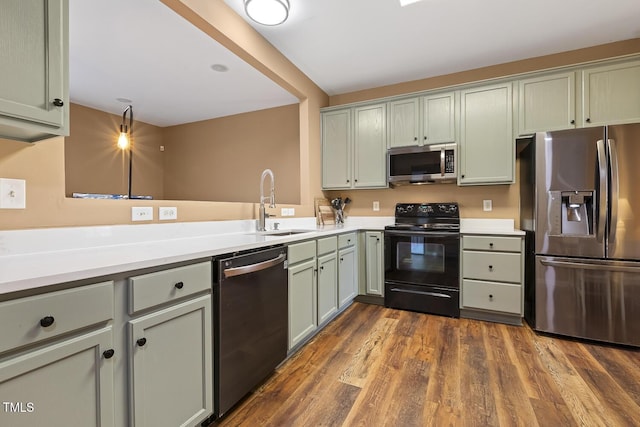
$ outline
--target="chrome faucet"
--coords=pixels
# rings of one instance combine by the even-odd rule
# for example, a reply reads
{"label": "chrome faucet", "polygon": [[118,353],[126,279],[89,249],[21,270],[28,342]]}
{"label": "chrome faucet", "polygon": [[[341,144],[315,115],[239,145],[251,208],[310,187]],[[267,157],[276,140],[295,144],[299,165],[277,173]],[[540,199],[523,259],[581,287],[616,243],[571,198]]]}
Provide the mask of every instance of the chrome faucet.
{"label": "chrome faucet", "polygon": [[[262,173],[260,184],[260,203],[258,224],[257,227],[257,231],[266,231],[265,224],[266,218],[271,215],[266,213],[265,208],[265,201],[269,201],[269,208],[275,208],[274,177],[273,172],[269,169],[265,169]],[[269,175],[271,181],[270,194],[269,198],[264,196],[264,182],[267,175]]]}

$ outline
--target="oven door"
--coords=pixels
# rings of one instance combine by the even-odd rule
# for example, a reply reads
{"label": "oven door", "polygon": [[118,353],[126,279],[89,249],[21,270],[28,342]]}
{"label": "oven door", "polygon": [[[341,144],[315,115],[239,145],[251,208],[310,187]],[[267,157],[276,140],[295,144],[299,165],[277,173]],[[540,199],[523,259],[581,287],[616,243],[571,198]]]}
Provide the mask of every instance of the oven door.
{"label": "oven door", "polygon": [[460,239],[460,233],[405,231],[385,230],[385,282],[419,285],[429,285],[459,289],[459,273]]}

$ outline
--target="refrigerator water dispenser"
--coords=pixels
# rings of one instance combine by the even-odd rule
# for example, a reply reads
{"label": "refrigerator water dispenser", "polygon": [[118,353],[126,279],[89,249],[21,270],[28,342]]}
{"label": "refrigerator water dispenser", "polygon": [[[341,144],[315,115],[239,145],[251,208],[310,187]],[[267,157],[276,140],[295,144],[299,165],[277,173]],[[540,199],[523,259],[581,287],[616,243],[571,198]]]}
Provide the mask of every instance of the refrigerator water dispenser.
{"label": "refrigerator water dispenser", "polygon": [[561,217],[562,221],[561,226],[561,235],[583,235],[587,236],[592,235],[594,230],[593,218],[594,199],[592,191],[570,191],[561,193]]}

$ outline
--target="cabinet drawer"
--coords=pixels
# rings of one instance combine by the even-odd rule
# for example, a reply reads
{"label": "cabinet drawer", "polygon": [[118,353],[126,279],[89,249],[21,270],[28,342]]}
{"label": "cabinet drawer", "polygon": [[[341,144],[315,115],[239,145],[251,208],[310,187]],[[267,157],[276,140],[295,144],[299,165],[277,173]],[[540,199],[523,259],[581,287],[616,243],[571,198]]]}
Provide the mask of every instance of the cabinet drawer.
{"label": "cabinet drawer", "polygon": [[463,260],[462,264],[463,270],[463,278],[469,278],[496,281],[521,283],[521,253],[499,253],[483,252],[463,251]]}
{"label": "cabinet drawer", "polygon": [[129,279],[130,285],[129,312],[134,313],[138,311],[211,289],[212,285],[212,267],[210,262],[203,262],[197,264],[174,268],[166,270],[133,277]]}
{"label": "cabinet drawer", "polygon": [[335,252],[337,248],[337,236],[332,236],[330,237],[322,238],[317,240],[317,255],[321,255],[333,252]]}
{"label": "cabinet drawer", "polygon": [[33,343],[112,319],[114,311],[114,287],[112,281],[101,283],[8,301],[0,303],[0,353],[9,350]]}
{"label": "cabinet drawer", "polygon": [[314,258],[316,255],[316,241],[314,240],[293,244],[288,246],[288,264],[291,265],[310,259]]}
{"label": "cabinet drawer", "polygon": [[471,250],[494,251],[521,252],[521,238],[517,237],[475,236],[467,236],[466,234],[463,238],[463,249]]}
{"label": "cabinet drawer", "polygon": [[341,249],[346,247],[355,245],[356,241],[356,233],[346,233],[348,234],[343,234],[338,236],[338,248]]}
{"label": "cabinet drawer", "polygon": [[510,313],[521,314],[521,293],[522,289],[520,285],[509,284],[469,280],[464,279],[462,286],[462,303],[463,307],[483,309]]}

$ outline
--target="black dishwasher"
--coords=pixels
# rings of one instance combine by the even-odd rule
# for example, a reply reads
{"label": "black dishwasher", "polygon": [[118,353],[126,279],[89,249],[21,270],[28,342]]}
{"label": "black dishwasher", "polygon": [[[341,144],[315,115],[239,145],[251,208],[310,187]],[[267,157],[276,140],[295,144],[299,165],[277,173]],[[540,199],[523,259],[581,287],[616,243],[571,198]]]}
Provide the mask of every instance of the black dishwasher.
{"label": "black dishwasher", "polygon": [[271,374],[278,365],[286,358],[288,337],[288,292],[287,249],[283,245],[220,256],[214,264],[214,274],[215,280],[213,292],[215,313],[214,318],[215,343],[214,356],[215,414],[219,418]]}

